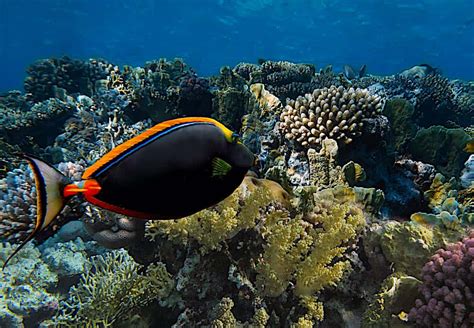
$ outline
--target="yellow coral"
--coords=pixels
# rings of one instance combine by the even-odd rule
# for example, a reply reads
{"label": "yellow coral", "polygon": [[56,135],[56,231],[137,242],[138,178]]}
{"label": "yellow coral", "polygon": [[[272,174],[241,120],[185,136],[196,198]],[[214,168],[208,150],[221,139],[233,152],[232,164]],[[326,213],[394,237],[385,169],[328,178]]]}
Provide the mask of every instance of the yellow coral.
{"label": "yellow coral", "polygon": [[345,252],[348,240],[353,240],[364,227],[365,221],[362,211],[354,201],[355,195],[348,189],[331,189],[315,194],[316,205],[310,214],[305,217],[288,218],[288,213],[274,213],[274,221],[267,222],[265,229],[272,232],[262,236],[266,239],[265,251],[257,265],[257,285],[264,295],[274,297],[279,295],[293,282],[295,295],[300,296],[301,302],[307,309],[308,313],[301,323],[307,320],[323,320],[323,306],[312,296],[325,288],[334,284],[341,279],[344,273],[350,266],[348,261],[336,260]]}
{"label": "yellow coral", "polygon": [[69,295],[69,299],[61,303],[59,313],[54,319],[54,325],[60,327],[108,327],[124,316],[129,315],[138,308],[146,305],[153,301],[167,297],[174,285],[171,275],[166,270],[164,264],[160,263],[149,265],[145,275],[139,274],[141,267],[123,250],[110,252],[105,255],[92,258],[92,268],[83,273],[79,284],[71,288]]}
{"label": "yellow coral", "polygon": [[160,235],[164,235],[170,240],[177,244],[185,245],[191,240],[196,240],[200,246],[200,251],[204,254],[212,250],[220,250],[222,246],[221,242],[232,237],[240,231],[254,227],[259,216],[260,210],[271,203],[271,201],[276,199],[278,192],[274,186],[262,180],[246,177],[241,185],[233,194],[217,205],[210,209],[206,209],[188,217],[182,219],[171,221],[151,221],[147,224],[146,235],[149,239],[154,240]]}

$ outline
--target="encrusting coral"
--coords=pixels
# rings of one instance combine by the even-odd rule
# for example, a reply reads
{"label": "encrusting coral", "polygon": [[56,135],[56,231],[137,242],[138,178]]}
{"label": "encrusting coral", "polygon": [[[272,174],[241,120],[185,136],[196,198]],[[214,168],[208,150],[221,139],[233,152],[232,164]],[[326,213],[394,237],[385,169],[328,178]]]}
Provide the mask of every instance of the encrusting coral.
{"label": "encrusting coral", "polygon": [[280,116],[280,128],[282,132],[287,140],[293,140],[299,145],[306,148],[320,145],[324,139],[331,138],[346,144],[350,143],[355,137],[361,134],[364,118],[371,118],[381,113],[383,106],[383,101],[381,97],[377,95],[371,95],[367,89],[358,89],[331,86],[330,88],[316,89],[310,94],[304,96],[300,96],[295,100],[288,100],[286,105]]}
{"label": "encrusting coral", "polygon": [[409,150],[415,159],[434,165],[439,172],[449,177],[459,177],[465,162],[470,155],[463,150],[468,141],[473,139],[461,128],[453,129],[449,129],[442,126],[432,126],[426,129],[419,130],[412,141],[409,145]]}

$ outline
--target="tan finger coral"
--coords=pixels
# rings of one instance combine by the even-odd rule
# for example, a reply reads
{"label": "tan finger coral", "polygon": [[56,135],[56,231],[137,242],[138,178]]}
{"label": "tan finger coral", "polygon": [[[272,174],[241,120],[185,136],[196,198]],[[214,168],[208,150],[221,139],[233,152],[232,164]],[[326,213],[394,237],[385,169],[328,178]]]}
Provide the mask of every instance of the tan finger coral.
{"label": "tan finger coral", "polygon": [[309,93],[304,96],[300,96],[295,100],[287,100],[287,103],[280,117],[280,123],[279,127],[286,139],[293,140],[298,144],[304,147],[313,147],[321,145],[322,141],[329,138],[349,144],[355,136],[360,135],[363,125],[363,119],[374,117],[382,111],[383,105],[383,99],[378,95],[370,94],[367,89],[358,89],[332,86],[328,88],[316,89],[310,95]]}

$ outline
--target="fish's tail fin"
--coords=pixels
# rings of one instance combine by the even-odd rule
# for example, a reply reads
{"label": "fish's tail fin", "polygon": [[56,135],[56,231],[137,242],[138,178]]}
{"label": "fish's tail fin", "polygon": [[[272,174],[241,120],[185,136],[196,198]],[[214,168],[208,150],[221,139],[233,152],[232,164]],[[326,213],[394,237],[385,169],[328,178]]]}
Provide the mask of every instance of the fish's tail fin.
{"label": "fish's tail fin", "polygon": [[37,233],[46,228],[57,216],[61,211],[70,197],[65,197],[63,192],[65,187],[69,182],[69,179],[56,169],[43,161],[33,156],[21,154],[21,156],[27,161],[33,172],[35,181],[37,197],[36,205],[37,207],[37,212],[35,226],[33,231],[15,250],[7,259],[2,266],[2,271],[11,259],[32,239],[37,235]]}

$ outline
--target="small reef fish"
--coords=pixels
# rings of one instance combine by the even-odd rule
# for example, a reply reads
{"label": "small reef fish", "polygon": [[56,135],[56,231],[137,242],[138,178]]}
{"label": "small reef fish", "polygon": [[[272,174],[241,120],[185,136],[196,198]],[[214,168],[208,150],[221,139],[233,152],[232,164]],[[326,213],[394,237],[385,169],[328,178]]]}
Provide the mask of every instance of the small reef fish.
{"label": "small reef fish", "polygon": [[348,80],[352,80],[355,79],[356,75],[353,68],[351,66],[346,64],[346,65],[343,66],[343,71],[344,75]]}
{"label": "small reef fish", "polygon": [[215,204],[226,198],[240,185],[248,171],[255,164],[255,157],[251,151],[240,142],[238,136],[218,121],[203,117],[189,117],[166,121],[158,124],[111,150],[85,171],[82,176],[82,181],[72,182],[52,166],[35,157],[25,156],[34,173],[37,192],[37,215],[35,229],[8,258],[3,267],[29,241],[39,232],[52,223],[70,198],[81,193],[88,202],[111,211],[133,217],[147,219],[177,219],[190,215]]}
{"label": "small reef fish", "polygon": [[367,65],[365,64],[361,66],[358,72],[358,75],[356,75],[354,68],[351,66],[346,64],[346,65],[343,66],[343,73],[345,77],[349,80],[352,80],[357,78],[355,77],[361,78],[367,75]]}
{"label": "small reef fish", "polygon": [[361,78],[365,76],[366,76],[367,72],[367,65],[365,64],[361,66],[359,70],[359,78]]}
{"label": "small reef fish", "polygon": [[467,142],[465,147],[464,150],[465,152],[470,153],[474,153],[474,140],[471,140]]}

